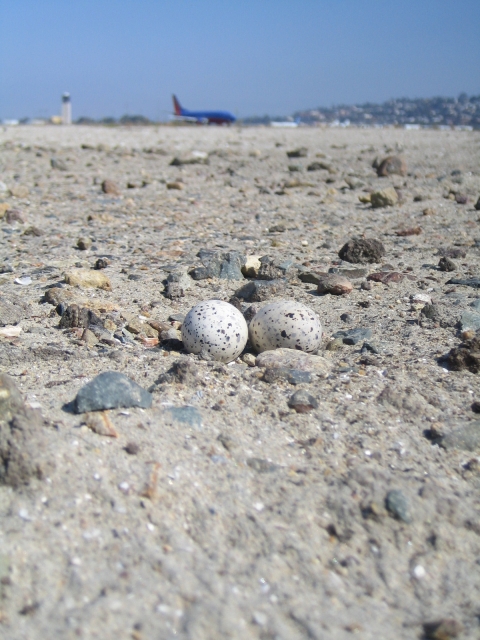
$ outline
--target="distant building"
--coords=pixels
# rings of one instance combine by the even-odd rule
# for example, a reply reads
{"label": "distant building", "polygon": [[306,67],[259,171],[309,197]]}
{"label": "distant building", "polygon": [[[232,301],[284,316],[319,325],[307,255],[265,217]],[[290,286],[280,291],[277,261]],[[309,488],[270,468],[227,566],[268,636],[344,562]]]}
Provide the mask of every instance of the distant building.
{"label": "distant building", "polygon": [[71,125],[72,121],[71,104],[70,94],[67,92],[62,95],[62,121],[64,125]]}

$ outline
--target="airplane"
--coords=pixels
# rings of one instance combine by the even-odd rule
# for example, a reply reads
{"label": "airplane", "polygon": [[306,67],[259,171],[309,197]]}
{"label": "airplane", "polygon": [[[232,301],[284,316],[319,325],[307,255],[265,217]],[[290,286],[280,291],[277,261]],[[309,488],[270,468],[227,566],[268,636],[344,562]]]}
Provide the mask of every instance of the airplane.
{"label": "airplane", "polygon": [[176,119],[199,124],[229,124],[235,122],[236,118],[232,113],[223,111],[189,111],[181,106],[176,96],[173,94],[174,116]]}

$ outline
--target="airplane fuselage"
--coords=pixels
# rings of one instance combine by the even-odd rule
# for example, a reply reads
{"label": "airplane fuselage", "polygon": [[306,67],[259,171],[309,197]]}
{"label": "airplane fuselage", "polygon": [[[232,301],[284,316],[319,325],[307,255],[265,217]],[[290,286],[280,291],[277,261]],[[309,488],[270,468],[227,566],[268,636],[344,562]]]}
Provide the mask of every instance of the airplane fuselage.
{"label": "airplane fuselage", "polygon": [[225,111],[192,111],[182,108],[177,98],[173,95],[174,111],[174,115],[177,119],[194,122],[201,124],[230,124],[236,121],[236,117],[232,113]]}

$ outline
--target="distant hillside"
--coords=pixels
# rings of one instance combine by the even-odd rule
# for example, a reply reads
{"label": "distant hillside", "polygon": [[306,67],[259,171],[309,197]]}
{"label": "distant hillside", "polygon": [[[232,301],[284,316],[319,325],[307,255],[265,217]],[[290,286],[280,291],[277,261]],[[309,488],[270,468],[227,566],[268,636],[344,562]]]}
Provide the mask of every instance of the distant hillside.
{"label": "distant hillside", "polygon": [[247,124],[267,124],[272,121],[279,120],[298,120],[306,124],[351,124],[359,126],[392,125],[411,125],[447,127],[455,126],[470,127],[480,130],[480,95],[472,96],[462,93],[456,98],[448,98],[438,97],[427,99],[413,99],[405,98],[390,100],[381,104],[367,103],[359,105],[340,105],[329,107],[321,107],[296,112],[287,118],[270,118],[269,116],[246,118],[242,121]]}

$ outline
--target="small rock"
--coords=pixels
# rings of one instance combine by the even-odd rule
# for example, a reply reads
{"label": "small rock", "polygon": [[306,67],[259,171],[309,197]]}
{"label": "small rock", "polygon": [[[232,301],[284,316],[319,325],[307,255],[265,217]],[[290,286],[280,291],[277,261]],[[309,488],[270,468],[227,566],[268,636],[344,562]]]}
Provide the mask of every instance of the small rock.
{"label": "small rock", "polygon": [[175,182],[168,182],[166,185],[166,186],[168,190],[182,190],[184,189],[184,185],[183,183],[178,181],[173,181]]}
{"label": "small rock", "polygon": [[318,403],[316,399],[305,391],[306,390],[301,389],[293,394],[290,398],[288,402],[288,406],[293,409],[298,413],[308,413],[314,409],[318,408]]}
{"label": "small rock", "polygon": [[377,168],[377,175],[380,177],[386,177],[395,174],[403,176],[407,174],[407,167],[404,159],[398,156],[388,156],[381,161]]}
{"label": "small rock", "polygon": [[467,195],[457,192],[455,195],[455,202],[458,204],[466,204],[468,203],[468,199]]}
{"label": "small rock", "polygon": [[244,276],[248,278],[254,278],[258,277],[258,272],[261,266],[260,260],[260,256],[250,255],[252,256],[247,256],[245,263],[242,267],[241,270]]}
{"label": "small rock", "polygon": [[370,195],[370,200],[373,208],[378,208],[397,205],[399,199],[396,190],[392,187],[385,188],[387,189],[372,192]]}
{"label": "small rock", "polygon": [[75,409],[77,413],[83,413],[91,411],[100,411],[122,407],[127,408],[134,407],[149,408],[152,403],[152,398],[151,394],[125,375],[117,372],[108,371],[98,375],[90,382],[80,389],[75,399]]}
{"label": "small rock", "polygon": [[164,294],[166,298],[172,300],[176,300],[180,298],[185,296],[185,292],[183,287],[182,287],[181,283],[177,282],[167,282],[165,286]]}
{"label": "small rock", "polygon": [[247,465],[255,471],[259,473],[268,473],[273,472],[279,469],[280,467],[264,459],[252,457],[253,458],[247,458]]}
{"label": "small rock", "polygon": [[339,350],[343,348],[343,339],[341,338],[336,338],[336,339],[329,341],[326,346],[326,350],[334,352]]}
{"label": "small rock", "polygon": [[249,353],[247,353],[242,356],[242,361],[250,367],[255,367],[256,365],[256,358],[253,354]]}
{"label": "small rock", "polygon": [[463,279],[459,279],[455,278],[454,279],[450,279],[446,284],[450,284],[468,286],[474,288],[480,288],[480,278],[476,277],[472,277],[472,278]]}
{"label": "small rock", "polygon": [[140,446],[135,442],[128,442],[124,448],[125,451],[130,455],[137,455],[140,450]]}
{"label": "small rock", "polygon": [[4,220],[9,224],[12,224],[16,222],[23,223],[21,224],[25,223],[25,219],[20,210],[16,209],[8,209],[5,214]]}
{"label": "small rock", "polygon": [[258,278],[262,280],[276,280],[285,278],[289,279],[297,275],[297,270],[292,260],[283,260],[279,258],[273,258],[269,256],[264,256],[260,258],[261,265],[258,274]]}
{"label": "small rock", "polygon": [[345,268],[333,267],[329,269],[329,273],[336,274],[347,278],[350,280],[361,279],[368,275],[368,270],[364,268]]}
{"label": "small rock", "polygon": [[203,424],[202,416],[199,410],[191,406],[183,406],[181,407],[172,407],[167,409],[164,413],[165,418],[174,423],[186,424],[196,429],[201,429]]}
{"label": "small rock", "polygon": [[87,250],[91,248],[92,244],[92,242],[91,238],[85,237],[80,237],[77,242],[77,245],[78,249],[83,250]]}
{"label": "small rock", "polygon": [[399,490],[391,490],[386,494],[385,505],[387,510],[396,518],[408,524],[412,522],[408,501],[405,495]]}
{"label": "small rock", "polygon": [[440,439],[439,443],[444,448],[448,450],[455,449],[474,452],[480,449],[480,421],[473,421],[444,434]]}
{"label": "small rock", "polygon": [[395,283],[399,283],[403,281],[405,277],[402,273],[394,271],[382,271],[370,274],[367,278],[368,281],[380,282],[384,284]]}
{"label": "small rock", "polygon": [[364,239],[354,238],[345,244],[340,250],[338,255],[341,259],[351,263],[359,264],[378,263],[385,254],[385,249],[383,245],[379,240],[373,239]]}
{"label": "small rock", "polygon": [[437,322],[441,319],[441,314],[439,309],[437,305],[426,303],[421,310],[421,315],[430,320]]}
{"label": "small rock", "polygon": [[261,280],[257,281],[250,281],[235,292],[235,297],[242,299],[248,302],[261,302],[266,300],[275,295],[281,294],[285,289],[285,281],[281,280],[270,280],[264,281]]}
{"label": "small rock", "polygon": [[480,313],[474,312],[469,312],[467,311],[462,314],[460,321],[462,331],[471,330],[475,331],[480,329]]}
{"label": "small rock", "polygon": [[459,247],[439,247],[436,255],[450,258],[457,259],[466,257],[466,249]]}
{"label": "small rock", "polygon": [[444,619],[426,623],[423,624],[423,629],[426,639],[431,640],[451,640],[458,637],[463,630],[463,625],[456,620],[451,618],[449,619]]}
{"label": "small rock", "polygon": [[432,304],[432,300],[431,296],[427,294],[418,293],[411,296],[411,302],[414,303]]}
{"label": "small rock", "polygon": [[446,359],[448,366],[453,370],[458,371],[466,369],[473,373],[480,373],[480,338],[474,337],[473,339],[467,340],[458,346],[451,349]]}
{"label": "small rock", "polygon": [[286,152],[288,158],[300,158],[307,157],[308,153],[308,149],[304,147],[301,147],[296,149],[292,150]]}
{"label": "small rock", "polygon": [[326,272],[316,271],[309,269],[305,268],[305,270],[300,271],[298,275],[299,278],[302,282],[310,284],[318,285],[322,278],[328,274]]}
{"label": "small rock", "polygon": [[158,337],[158,333],[150,324],[146,324],[137,318],[133,317],[129,321],[126,327],[129,332],[135,334],[133,335],[143,334],[147,337],[154,338]]}
{"label": "small rock", "polygon": [[312,377],[310,372],[301,370],[281,368],[282,367],[277,367],[273,368],[266,368],[263,378],[264,382],[272,383],[280,381],[286,381],[294,385],[308,383],[312,382]]}
{"label": "small rock", "polygon": [[95,263],[94,268],[95,270],[99,270],[104,269],[109,265],[109,260],[106,258],[98,258]]}
{"label": "small rock", "polygon": [[62,171],[66,171],[68,168],[65,162],[61,159],[55,158],[56,157],[52,158],[51,157],[50,163],[52,168],[58,170]]}
{"label": "small rock", "polygon": [[40,237],[44,235],[44,231],[35,226],[31,225],[24,230],[23,236],[29,236]]}
{"label": "small rock", "polygon": [[120,194],[120,190],[115,182],[112,181],[108,179],[107,179],[102,182],[101,186],[103,193],[110,195],[117,196],[121,195]]}
{"label": "small rock", "polygon": [[81,339],[88,347],[92,347],[96,345],[99,341],[97,337],[94,332],[89,329],[84,329]]}
{"label": "small rock", "polygon": [[30,317],[32,313],[31,307],[27,304],[15,297],[9,298],[2,296],[0,299],[0,326],[17,325],[20,321]]}
{"label": "small rock", "polygon": [[73,304],[66,307],[60,320],[59,327],[63,329],[68,328],[73,328],[77,327],[88,328],[91,323],[102,327],[102,321],[92,310]]}
{"label": "small rock", "polygon": [[411,227],[402,229],[395,232],[397,236],[401,237],[405,237],[415,235],[419,235],[423,232],[422,231],[421,227],[417,226],[415,227]]}
{"label": "small rock", "polygon": [[346,278],[339,275],[329,274],[320,279],[317,288],[317,293],[321,294],[344,295],[351,293],[353,289],[352,283]]}
{"label": "small rock", "polygon": [[86,413],[84,419],[86,426],[99,435],[117,438],[118,434],[114,426],[109,417],[108,412],[98,412]]}
{"label": "small rock", "polygon": [[21,276],[23,277],[16,278],[14,281],[15,284],[25,286],[30,285],[32,282],[32,278],[29,276]]}
{"label": "small rock", "polygon": [[172,161],[170,162],[170,166],[178,166],[198,164],[202,164],[209,165],[209,159],[207,154],[202,152],[195,152],[191,156],[179,157],[174,157]]}
{"label": "small rock", "polygon": [[329,172],[331,174],[337,173],[336,169],[330,164],[326,162],[320,161],[316,161],[307,166],[307,171],[312,171],[325,170]]}
{"label": "small rock", "polygon": [[441,271],[446,272],[451,272],[456,270],[457,268],[456,264],[453,261],[446,257],[442,257],[439,261],[438,266]]}
{"label": "small rock", "polygon": [[475,203],[474,207],[476,210],[480,210],[480,196],[477,200],[476,205]]}
{"label": "small rock", "polygon": [[425,208],[422,213],[423,213],[424,216],[428,216],[435,215],[436,212],[435,211],[433,208]]}
{"label": "small rock", "polygon": [[372,335],[371,329],[358,327],[360,328],[356,328],[344,331],[339,331],[332,335],[335,338],[341,338],[344,344],[351,345],[355,345],[359,342],[363,340],[368,340]]}
{"label": "small rock", "polygon": [[73,269],[65,273],[65,282],[70,285],[85,288],[99,288],[107,291],[111,291],[111,284],[109,278],[105,275],[97,270],[78,268],[77,269]]}
{"label": "small rock", "polygon": [[273,350],[264,352],[258,355],[256,359],[256,366],[262,368],[278,368],[292,369],[311,372],[320,375],[326,375],[331,369],[331,362],[325,358],[292,349],[282,348]]}

